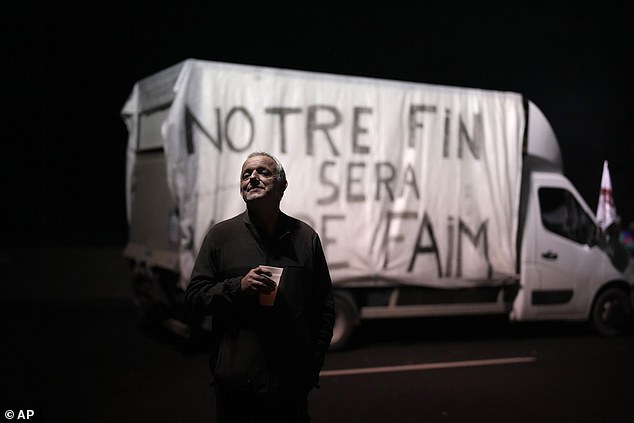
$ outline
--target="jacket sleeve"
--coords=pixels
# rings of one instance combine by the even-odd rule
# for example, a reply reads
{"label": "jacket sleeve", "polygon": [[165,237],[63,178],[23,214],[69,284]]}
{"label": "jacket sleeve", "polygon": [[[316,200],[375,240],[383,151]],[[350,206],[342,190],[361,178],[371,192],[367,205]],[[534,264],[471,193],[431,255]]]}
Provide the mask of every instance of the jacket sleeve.
{"label": "jacket sleeve", "polygon": [[321,242],[317,234],[315,236],[313,244],[315,259],[315,275],[318,288],[316,291],[316,306],[315,315],[317,330],[316,351],[316,359],[317,373],[321,369],[324,363],[324,358],[329,347],[332,335],[335,316],[334,304],[334,300],[332,292],[332,284],[330,275]]}
{"label": "jacket sleeve", "polygon": [[217,262],[219,254],[219,250],[214,244],[211,231],[206,236],[196,259],[192,272],[189,284],[185,293],[185,301],[186,305],[194,315],[224,314],[232,310],[235,303],[240,295],[240,277],[235,277],[226,279],[222,279],[217,267]]}

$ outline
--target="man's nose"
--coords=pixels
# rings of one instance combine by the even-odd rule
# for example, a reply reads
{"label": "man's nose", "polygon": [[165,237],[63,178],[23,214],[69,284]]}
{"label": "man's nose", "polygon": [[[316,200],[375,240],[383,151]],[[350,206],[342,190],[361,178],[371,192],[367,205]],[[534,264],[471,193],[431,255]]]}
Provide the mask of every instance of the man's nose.
{"label": "man's nose", "polygon": [[253,170],[250,175],[249,178],[250,181],[253,182],[259,182],[259,175],[256,170]]}

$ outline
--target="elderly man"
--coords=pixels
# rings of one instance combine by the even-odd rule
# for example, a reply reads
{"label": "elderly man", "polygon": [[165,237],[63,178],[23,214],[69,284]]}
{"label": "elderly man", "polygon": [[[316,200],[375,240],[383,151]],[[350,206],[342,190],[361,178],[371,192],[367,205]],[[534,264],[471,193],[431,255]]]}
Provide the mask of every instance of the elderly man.
{"label": "elderly man", "polygon": [[[317,385],[319,372],[331,339],[334,320],[334,306],[329,272],[319,237],[308,225],[281,212],[280,203],[287,186],[285,171],[279,161],[269,153],[257,152],[248,156],[241,169],[240,191],[246,204],[246,212],[213,226],[206,236],[196,261],[186,293],[186,301],[194,313],[212,316],[212,336],[215,341],[210,362],[216,391],[217,416],[219,422],[310,422],[307,407],[308,392]],[[279,285],[275,284],[270,266],[283,269]],[[272,306],[261,303],[260,298],[276,290]]]}

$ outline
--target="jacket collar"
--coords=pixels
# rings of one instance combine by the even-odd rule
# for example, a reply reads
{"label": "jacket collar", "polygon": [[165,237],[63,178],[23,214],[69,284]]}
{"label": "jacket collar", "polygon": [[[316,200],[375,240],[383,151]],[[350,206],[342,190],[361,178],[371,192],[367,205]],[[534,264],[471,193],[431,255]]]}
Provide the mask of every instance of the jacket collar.
{"label": "jacket collar", "polygon": [[[270,239],[276,239],[278,240],[282,238],[286,235],[290,233],[290,217],[284,213],[280,211],[280,212],[273,235]],[[257,230],[257,226],[253,223],[249,215],[248,210],[243,211],[243,220],[245,224],[253,233],[258,234],[261,238],[261,233]]]}

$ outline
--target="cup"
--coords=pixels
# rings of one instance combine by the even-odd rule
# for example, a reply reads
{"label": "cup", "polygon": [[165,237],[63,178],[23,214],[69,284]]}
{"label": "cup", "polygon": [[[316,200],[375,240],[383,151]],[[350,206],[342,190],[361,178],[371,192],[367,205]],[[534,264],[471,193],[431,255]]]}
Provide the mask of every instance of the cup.
{"label": "cup", "polygon": [[260,268],[267,271],[271,272],[272,275],[268,278],[274,281],[276,285],[275,289],[268,293],[260,293],[259,300],[260,304],[266,306],[273,306],[274,304],[277,292],[283,271],[283,268],[278,267],[268,266],[261,265]]}

